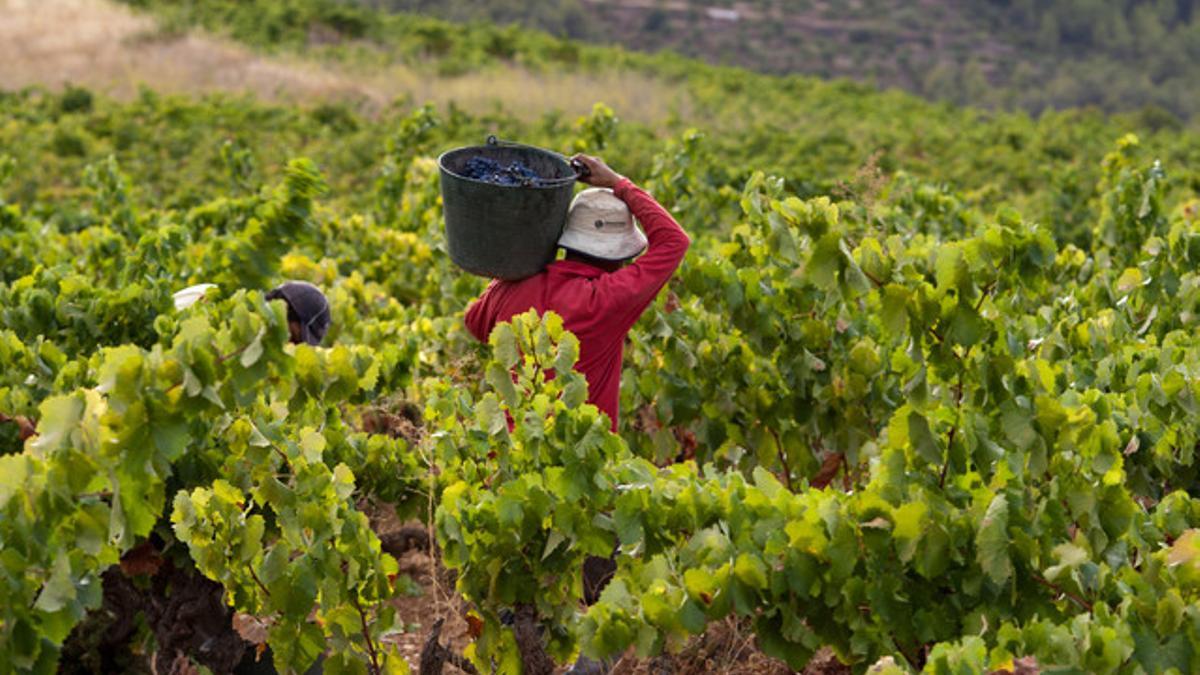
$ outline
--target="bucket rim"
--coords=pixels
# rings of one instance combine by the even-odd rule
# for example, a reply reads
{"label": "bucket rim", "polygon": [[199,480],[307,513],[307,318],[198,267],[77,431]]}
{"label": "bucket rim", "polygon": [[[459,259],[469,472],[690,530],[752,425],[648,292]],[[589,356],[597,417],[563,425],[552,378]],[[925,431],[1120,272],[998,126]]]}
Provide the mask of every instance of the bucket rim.
{"label": "bucket rim", "polygon": [[[464,146],[447,150],[441,153],[436,160],[440,171],[457,179],[480,185],[484,185],[504,189],[523,189],[556,190],[568,185],[574,185],[579,175],[572,173],[561,178],[545,179],[554,182],[547,185],[505,185],[463,176],[447,167],[445,160],[447,156],[467,151],[496,149],[496,144]],[[546,149],[535,146],[508,142],[506,146],[535,151],[549,156],[562,162],[570,172],[571,168],[569,160],[562,154]]]}

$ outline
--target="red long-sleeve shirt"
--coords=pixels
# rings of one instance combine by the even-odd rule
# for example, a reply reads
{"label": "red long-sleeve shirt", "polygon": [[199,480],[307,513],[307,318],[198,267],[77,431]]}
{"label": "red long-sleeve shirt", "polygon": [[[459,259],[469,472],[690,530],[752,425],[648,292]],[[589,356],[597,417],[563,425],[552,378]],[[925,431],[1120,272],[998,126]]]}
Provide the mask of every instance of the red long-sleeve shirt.
{"label": "red long-sleeve shirt", "polygon": [[626,203],[641,224],[648,240],[647,251],[631,264],[613,272],[606,272],[589,264],[573,260],[557,260],[540,273],[518,281],[494,280],[480,297],[468,307],[465,318],[466,327],[479,340],[486,341],[495,325],[532,308],[541,313],[553,311],[563,317],[564,327],[578,337],[580,344],[580,358],[576,368],[588,382],[588,400],[609,416],[615,432],[619,413],[619,389],[624,341],[628,332],[680,264],[690,244],[690,239],[673,217],[649,194],[625,178],[614,187],[614,193]]}

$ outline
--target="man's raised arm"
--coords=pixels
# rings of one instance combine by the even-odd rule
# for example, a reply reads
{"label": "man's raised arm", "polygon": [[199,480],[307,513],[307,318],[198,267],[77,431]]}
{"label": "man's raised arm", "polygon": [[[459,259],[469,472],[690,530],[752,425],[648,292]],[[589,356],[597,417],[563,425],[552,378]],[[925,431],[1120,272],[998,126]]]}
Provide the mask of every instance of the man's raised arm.
{"label": "man's raised arm", "polygon": [[666,283],[682,261],[690,244],[690,239],[676,220],[647,192],[628,179],[616,173],[600,160],[586,155],[578,155],[574,158],[586,165],[590,172],[587,182],[595,186],[612,188],[616,196],[623,200],[640,223],[648,240],[647,251],[630,265],[610,274],[604,275],[598,283],[598,290],[630,327]]}

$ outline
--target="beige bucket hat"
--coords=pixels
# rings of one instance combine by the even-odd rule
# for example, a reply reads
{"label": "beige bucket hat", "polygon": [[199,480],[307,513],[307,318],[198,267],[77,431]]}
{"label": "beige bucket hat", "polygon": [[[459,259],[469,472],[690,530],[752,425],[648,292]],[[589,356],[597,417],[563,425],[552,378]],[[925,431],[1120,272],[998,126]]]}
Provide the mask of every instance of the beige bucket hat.
{"label": "beige bucket hat", "polygon": [[569,210],[566,224],[558,242],[559,246],[603,260],[623,260],[631,258],[640,253],[648,246],[647,238],[635,224],[634,219],[627,205],[608,188],[590,188],[580,192],[574,199]]}

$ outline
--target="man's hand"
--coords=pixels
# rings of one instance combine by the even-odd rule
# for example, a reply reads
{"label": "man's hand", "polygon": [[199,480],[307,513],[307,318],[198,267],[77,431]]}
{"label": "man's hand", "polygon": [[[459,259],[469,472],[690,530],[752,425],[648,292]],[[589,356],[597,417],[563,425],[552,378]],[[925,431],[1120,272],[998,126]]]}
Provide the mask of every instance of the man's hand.
{"label": "man's hand", "polygon": [[614,171],[601,159],[584,154],[577,154],[571,158],[573,162],[578,162],[584,165],[588,171],[579,177],[580,181],[596,187],[613,188],[624,177]]}

